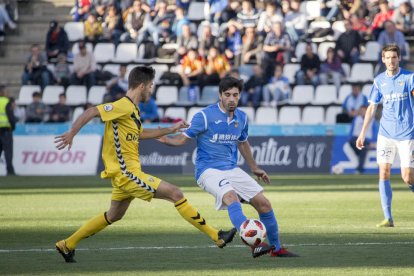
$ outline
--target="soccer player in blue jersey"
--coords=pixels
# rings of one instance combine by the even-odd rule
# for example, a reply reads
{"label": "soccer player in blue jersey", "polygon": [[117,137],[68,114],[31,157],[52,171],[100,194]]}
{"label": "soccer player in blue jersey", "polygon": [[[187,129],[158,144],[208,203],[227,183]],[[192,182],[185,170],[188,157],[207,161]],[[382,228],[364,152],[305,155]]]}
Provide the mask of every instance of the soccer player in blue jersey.
{"label": "soccer player in blue jersey", "polygon": [[386,67],[386,71],[378,75],[374,80],[369,99],[370,104],[367,110],[362,130],[356,142],[356,147],[360,149],[364,148],[365,135],[368,127],[375,114],[377,105],[382,102],[383,108],[377,143],[377,162],[379,165],[379,187],[381,203],[385,219],[376,227],[393,227],[394,223],[391,211],[392,191],[390,180],[391,167],[397,152],[399,156],[401,165],[401,175],[403,180],[408,186],[410,190],[414,192],[414,97],[414,76],[412,72],[403,69],[398,66],[401,59],[401,53],[399,47],[395,45],[388,45],[383,47],[382,52],[382,61]]}
{"label": "soccer player in blue jersey", "polygon": [[214,196],[216,200],[216,210],[227,209],[232,224],[239,230],[241,225],[246,219],[239,201],[247,202],[253,206],[259,214],[260,219],[264,224],[267,230],[267,236],[270,244],[261,244],[252,250],[253,258],[269,253],[275,257],[293,257],[298,256],[290,252],[280,245],[277,221],[270,202],[263,194],[263,188],[249,175],[237,166],[238,149],[249,166],[253,174],[266,183],[270,183],[269,177],[265,171],[258,167],[253,157],[248,139],[248,119],[245,113],[237,108],[238,103],[243,86],[242,81],[232,77],[226,77],[219,82],[219,102],[205,108],[194,116],[189,127],[185,132],[175,136],[164,136],[158,140],[166,144],[176,146],[182,145],[190,139],[197,139],[197,152],[195,176],[199,186]]}

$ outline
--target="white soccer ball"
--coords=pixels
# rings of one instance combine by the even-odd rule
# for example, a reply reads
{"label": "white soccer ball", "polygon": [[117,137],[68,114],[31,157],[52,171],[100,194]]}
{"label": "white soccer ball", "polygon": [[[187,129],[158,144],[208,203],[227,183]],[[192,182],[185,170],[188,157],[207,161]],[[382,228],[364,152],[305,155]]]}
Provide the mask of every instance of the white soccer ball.
{"label": "white soccer ball", "polygon": [[246,219],[248,220],[244,221],[240,227],[240,235],[241,239],[246,245],[254,247],[258,245],[264,241],[266,237],[266,229],[264,225],[260,220],[254,219]]}
{"label": "white soccer ball", "polygon": [[344,167],[340,164],[339,163],[335,165],[332,168],[332,173],[336,175],[339,175],[344,173]]}

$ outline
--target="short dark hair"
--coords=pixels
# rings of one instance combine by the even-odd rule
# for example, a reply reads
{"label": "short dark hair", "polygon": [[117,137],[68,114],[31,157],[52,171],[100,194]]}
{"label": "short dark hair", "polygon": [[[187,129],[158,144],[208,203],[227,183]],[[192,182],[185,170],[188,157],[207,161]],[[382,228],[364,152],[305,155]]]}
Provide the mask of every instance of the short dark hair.
{"label": "short dark hair", "polygon": [[0,85],[0,95],[3,96],[6,94],[6,86],[4,85]]}
{"label": "short dark hair", "polygon": [[389,45],[385,45],[382,49],[382,57],[384,57],[386,51],[387,52],[396,52],[398,57],[402,56],[401,55],[401,51],[399,47],[395,44],[387,44]]}
{"label": "short dark hair", "polygon": [[128,83],[129,89],[134,89],[137,87],[142,84],[147,84],[150,82],[152,82],[155,76],[155,71],[152,67],[148,66],[149,67],[143,66],[138,66],[134,68],[133,68],[129,75],[128,79]]}
{"label": "short dark hair", "polygon": [[35,91],[34,93],[33,91],[32,97],[41,97],[41,93],[37,91]]}
{"label": "short dark hair", "polygon": [[229,76],[222,79],[219,84],[219,93],[221,94],[226,91],[232,88],[236,88],[241,92],[243,88],[243,81],[233,77],[232,77]]}

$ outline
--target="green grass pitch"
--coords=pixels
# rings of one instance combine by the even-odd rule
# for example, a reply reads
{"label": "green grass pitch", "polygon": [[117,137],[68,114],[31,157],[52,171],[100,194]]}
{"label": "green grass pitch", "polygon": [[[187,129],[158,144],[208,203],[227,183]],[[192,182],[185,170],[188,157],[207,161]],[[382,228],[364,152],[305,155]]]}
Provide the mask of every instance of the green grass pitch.
{"label": "green grass pitch", "polygon": [[[414,275],[414,196],[396,175],[392,180],[393,192],[393,211],[396,228],[379,229],[374,226],[383,219],[377,188],[377,176],[336,176],[322,175],[271,176],[272,186],[265,185],[265,193],[272,203],[278,220],[281,241],[294,252],[300,254],[300,258],[272,258],[268,256],[253,259],[248,248],[237,238],[224,249],[215,248],[212,241],[181,218],[171,203],[155,200],[149,203],[135,199],[123,220],[114,224],[98,234],[81,242],[76,253],[77,264],[68,264],[54,251],[54,243],[70,234],[88,219],[107,209],[110,201],[110,182],[96,177],[0,177],[0,275],[161,275],[299,275]],[[189,200],[202,213],[209,223],[218,228],[230,228],[231,224],[225,211],[215,212],[213,198],[195,185],[192,176],[162,175],[163,179],[180,186]],[[244,205],[246,216],[257,218],[256,214],[250,206]]]}

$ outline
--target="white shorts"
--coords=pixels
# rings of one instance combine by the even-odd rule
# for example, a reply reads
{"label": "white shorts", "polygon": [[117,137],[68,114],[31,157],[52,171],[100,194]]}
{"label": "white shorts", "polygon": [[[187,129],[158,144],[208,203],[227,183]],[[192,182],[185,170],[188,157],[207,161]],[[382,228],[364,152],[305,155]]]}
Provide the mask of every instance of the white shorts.
{"label": "white shorts", "polygon": [[392,164],[394,161],[396,153],[398,153],[400,160],[400,168],[414,168],[414,140],[408,140],[400,141],[384,137],[385,136],[378,135],[377,146],[377,163],[380,164],[387,163]]}
{"label": "white shorts", "polygon": [[243,200],[249,203],[251,199],[263,190],[263,189],[253,178],[240,168],[236,167],[236,168],[230,170],[226,170],[208,169],[203,172],[197,181],[197,183],[200,187],[214,196],[216,200],[216,210],[220,210],[227,209],[227,206],[223,204],[222,200],[224,195],[228,192],[233,190]]}

